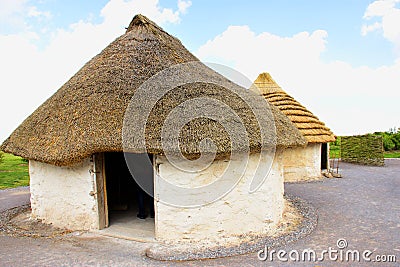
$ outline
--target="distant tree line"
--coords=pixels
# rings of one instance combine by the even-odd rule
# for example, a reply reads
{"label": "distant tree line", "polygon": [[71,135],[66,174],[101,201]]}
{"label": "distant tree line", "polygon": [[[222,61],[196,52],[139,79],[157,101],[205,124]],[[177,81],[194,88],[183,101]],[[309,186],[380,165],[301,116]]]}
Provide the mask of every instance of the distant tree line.
{"label": "distant tree line", "polygon": [[395,128],[391,128],[389,131],[383,132],[375,132],[374,135],[381,135],[383,139],[383,144],[385,152],[386,151],[400,150],[400,129],[396,129],[396,127],[393,127]]}

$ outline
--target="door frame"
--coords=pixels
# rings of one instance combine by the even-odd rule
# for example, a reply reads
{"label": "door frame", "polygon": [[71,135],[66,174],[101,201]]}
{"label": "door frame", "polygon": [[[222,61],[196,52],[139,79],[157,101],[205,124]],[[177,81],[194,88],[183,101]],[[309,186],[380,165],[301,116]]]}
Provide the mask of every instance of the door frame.
{"label": "door frame", "polygon": [[99,230],[109,227],[109,224],[107,194],[106,180],[105,169],[105,160],[104,153],[98,153],[94,155],[94,165],[96,181],[97,202],[98,210],[98,219],[99,217],[98,224]]}

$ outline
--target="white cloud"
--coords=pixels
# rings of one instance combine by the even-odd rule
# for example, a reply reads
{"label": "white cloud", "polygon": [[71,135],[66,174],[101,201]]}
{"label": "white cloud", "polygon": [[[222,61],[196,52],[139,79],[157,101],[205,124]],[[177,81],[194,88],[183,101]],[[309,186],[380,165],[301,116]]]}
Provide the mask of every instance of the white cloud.
{"label": "white cloud", "polygon": [[43,17],[47,19],[50,19],[51,17],[51,13],[48,11],[41,11],[35,6],[30,6],[28,10],[28,17],[34,17],[38,18]]}
{"label": "white cloud", "polygon": [[51,12],[39,10],[36,6],[30,5],[28,0],[0,0],[0,23],[3,24],[2,30],[0,33],[6,28],[11,28],[9,29],[16,30],[29,31],[32,27],[26,22],[25,18],[34,18],[39,20],[44,19],[49,19],[51,16]]}
{"label": "white cloud", "polygon": [[1,1],[0,2],[0,16],[1,18],[8,17],[16,13],[20,13],[24,11],[27,0],[3,0]]}
{"label": "white cloud", "polygon": [[0,22],[4,28],[5,25],[9,25],[14,28],[21,29],[25,26],[23,18],[23,12],[24,12],[27,0],[4,0],[0,1]]}
{"label": "white cloud", "polygon": [[260,72],[270,72],[281,87],[312,111],[338,134],[350,134],[363,133],[381,130],[386,130],[391,127],[400,125],[396,101],[400,98],[400,74],[400,59],[396,64],[375,69],[364,67],[355,68],[345,62],[338,61],[326,63],[321,60],[321,54],[325,51],[328,35],[326,31],[319,30],[312,33],[302,32],[289,37],[282,37],[265,32],[257,35],[248,26],[230,26],[227,30],[202,46],[196,54],[201,60],[224,63],[236,69],[253,81]]}
{"label": "white cloud", "polygon": [[170,23],[176,23],[180,22],[180,15],[185,13],[187,8],[191,5],[191,1],[186,1],[178,0],[177,5],[178,9],[174,11],[173,9],[169,8],[162,8],[159,4],[159,0],[133,0],[129,1],[119,0],[110,0],[102,10],[101,13],[105,20],[104,24],[108,24],[111,26],[120,25],[129,21],[132,17],[133,13],[140,13],[147,16],[159,24]]}
{"label": "white cloud", "polygon": [[[157,23],[161,24],[170,23],[179,23],[181,14],[189,7],[190,2],[179,1],[175,10],[161,7],[158,0],[133,0],[129,1],[119,0],[110,0],[101,11],[103,21],[98,24],[83,20],[74,23],[67,29],[59,29],[52,33],[51,42],[42,50],[33,44],[40,38],[40,33],[33,32],[28,28],[21,29],[20,33],[8,35],[0,35],[0,71],[1,75],[0,84],[2,98],[8,101],[3,100],[0,106],[0,119],[2,126],[0,130],[0,142],[6,138],[30,113],[52,94],[89,60],[98,53],[117,37],[125,32],[125,28],[135,14],[142,13]],[[17,0],[0,0],[0,12],[6,13],[2,7],[6,7],[10,18],[17,15],[18,19],[32,17],[45,17],[50,15],[27,5],[27,1]],[[24,17],[19,16],[21,10],[25,10]],[[26,22],[21,20],[22,25]]]}
{"label": "white cloud", "polygon": [[382,17],[390,13],[395,6],[396,3],[400,1],[396,0],[378,0],[373,2],[367,7],[367,8],[364,14],[364,18],[366,19],[370,19],[373,17],[378,16]]}
{"label": "white cloud", "polygon": [[[371,25],[365,24],[362,27],[362,34],[366,34],[371,31],[382,29],[384,38],[385,38],[394,44],[400,53],[400,8],[396,7],[396,4],[400,3],[400,0],[378,0],[371,3],[367,8],[364,15],[364,19],[369,20],[374,19],[380,19],[380,22]],[[378,27],[378,23],[380,26]]]}
{"label": "white cloud", "polygon": [[382,28],[382,23],[379,22],[375,22],[375,23],[368,25],[363,25],[361,31],[362,36],[366,36],[369,32],[372,32]]}
{"label": "white cloud", "polygon": [[190,1],[178,0],[178,8],[181,13],[184,14],[186,13],[188,8],[192,5],[192,2]]}
{"label": "white cloud", "polygon": [[[197,55],[204,59],[228,63],[233,60],[236,62],[235,67],[253,78],[256,77],[261,66],[265,66],[265,62],[282,62],[275,67],[282,69],[301,67],[302,62],[314,62],[318,61],[320,55],[325,49],[325,39],[328,33],[320,30],[310,34],[306,32],[299,33],[290,38],[286,37],[282,37],[265,32],[257,35],[246,26],[230,26],[226,31],[209,41],[198,50]],[[290,61],[290,66],[286,65]],[[297,63],[301,65],[292,65]]]}

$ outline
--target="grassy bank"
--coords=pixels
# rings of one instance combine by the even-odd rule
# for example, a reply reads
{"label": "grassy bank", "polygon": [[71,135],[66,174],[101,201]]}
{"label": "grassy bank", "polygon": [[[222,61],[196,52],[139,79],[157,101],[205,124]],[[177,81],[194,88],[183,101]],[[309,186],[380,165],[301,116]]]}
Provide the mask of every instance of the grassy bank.
{"label": "grassy bank", "polygon": [[2,162],[0,164],[0,189],[12,188],[20,186],[25,186],[29,185],[28,163],[20,157],[12,156],[14,155],[4,153]]}
{"label": "grassy bank", "polygon": [[384,157],[387,158],[400,158],[400,151],[385,151],[384,153]]}

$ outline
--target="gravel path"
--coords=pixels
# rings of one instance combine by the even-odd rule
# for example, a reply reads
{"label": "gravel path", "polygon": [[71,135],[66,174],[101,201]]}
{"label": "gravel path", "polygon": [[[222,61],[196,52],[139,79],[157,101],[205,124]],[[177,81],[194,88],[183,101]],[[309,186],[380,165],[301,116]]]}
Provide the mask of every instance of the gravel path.
{"label": "gravel path", "polygon": [[[327,179],[320,182],[289,184],[285,185],[286,191],[292,195],[298,196],[307,201],[317,208],[319,216],[318,225],[312,234],[296,242],[281,248],[288,252],[294,248],[300,252],[308,248],[313,249],[318,253],[330,247],[337,250],[336,241],[341,238],[346,239],[349,246],[342,251],[353,250],[369,250],[374,251],[371,258],[379,254],[397,255],[397,263],[374,264],[363,262],[357,264],[353,262],[327,261],[327,255],[324,262],[296,262],[290,261],[286,263],[275,260],[262,262],[258,260],[256,253],[233,257],[213,260],[182,262],[159,262],[145,257],[144,252],[148,244],[102,237],[92,234],[84,234],[78,237],[66,237],[49,239],[41,238],[19,238],[0,235],[0,266],[317,266],[400,266],[400,160],[386,160],[386,167],[368,167],[349,164],[342,164],[343,179]],[[22,194],[25,189],[0,191],[0,211],[23,204],[28,201],[30,195]]]}
{"label": "gravel path", "polygon": [[8,189],[4,190],[0,190],[0,212],[4,211],[8,209],[24,205],[25,204],[29,203],[30,194],[29,191],[29,187],[20,187],[18,188]]}
{"label": "gravel path", "polygon": [[[375,251],[373,255],[397,255],[397,264],[385,263],[377,266],[400,266],[400,160],[386,160],[386,167],[369,167],[343,163],[341,167],[344,178],[327,180],[306,184],[289,184],[285,186],[286,191],[298,196],[312,203],[318,210],[319,221],[316,230],[309,236],[283,249],[287,251],[294,249],[301,251],[308,248],[321,251],[330,247],[337,249],[336,243],[338,239],[345,239],[349,245],[344,251],[358,249],[361,253],[365,250]],[[325,261],[320,265],[327,266],[337,266],[337,263]],[[360,266],[368,266],[372,263],[362,262]],[[343,266],[356,266],[356,264],[343,263]],[[295,266],[310,266],[310,264],[302,263]]]}

